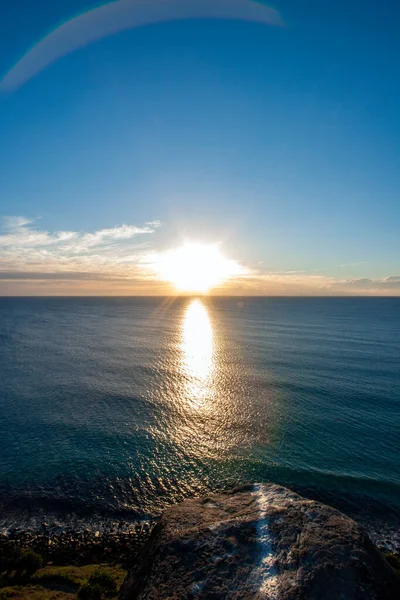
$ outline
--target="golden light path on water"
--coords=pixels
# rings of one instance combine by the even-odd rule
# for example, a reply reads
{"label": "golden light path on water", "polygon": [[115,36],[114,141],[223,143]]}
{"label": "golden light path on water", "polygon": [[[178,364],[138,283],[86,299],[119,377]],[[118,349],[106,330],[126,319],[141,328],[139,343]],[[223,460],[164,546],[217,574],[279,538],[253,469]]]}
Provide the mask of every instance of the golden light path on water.
{"label": "golden light path on water", "polygon": [[200,300],[193,300],[187,307],[183,317],[181,346],[182,352],[182,360],[181,369],[186,382],[186,393],[192,404],[193,408],[202,408],[210,392],[210,379],[213,368],[213,355],[214,345],[212,324],[207,309]]}
{"label": "golden light path on water", "polygon": [[255,461],[261,460],[267,447],[269,455],[274,458],[276,444],[279,440],[279,422],[277,418],[278,398],[272,397],[266,387],[261,387],[246,363],[246,333],[234,317],[243,309],[230,301],[217,302],[208,296],[174,299],[165,304],[160,313],[165,323],[164,332],[153,313],[152,320],[155,334],[159,334],[159,364],[154,386],[145,392],[151,409],[155,408],[151,423],[147,424],[144,434],[152,450],[147,463],[144,456],[143,465],[148,483],[144,502],[155,503],[161,508],[165,508],[157,486],[175,503],[190,495],[201,495],[213,488],[214,484],[232,486],[242,481]]}

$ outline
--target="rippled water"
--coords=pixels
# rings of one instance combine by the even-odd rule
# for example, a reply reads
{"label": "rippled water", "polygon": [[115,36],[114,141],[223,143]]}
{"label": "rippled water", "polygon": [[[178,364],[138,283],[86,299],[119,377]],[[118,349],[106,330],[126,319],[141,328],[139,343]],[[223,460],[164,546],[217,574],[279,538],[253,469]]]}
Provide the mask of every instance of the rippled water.
{"label": "rippled water", "polygon": [[164,506],[188,496],[230,486],[243,481],[276,481],[330,502],[360,517],[398,518],[400,511],[400,299],[210,299],[4,299],[0,300],[0,504],[4,521],[48,512],[105,517],[142,518],[157,515]]}

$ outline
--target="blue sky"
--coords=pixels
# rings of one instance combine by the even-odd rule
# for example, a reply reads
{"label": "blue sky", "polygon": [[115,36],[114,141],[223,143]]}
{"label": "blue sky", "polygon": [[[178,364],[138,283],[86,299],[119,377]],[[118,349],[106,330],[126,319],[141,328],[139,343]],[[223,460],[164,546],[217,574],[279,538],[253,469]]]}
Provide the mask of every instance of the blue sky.
{"label": "blue sky", "polygon": [[[181,245],[185,239],[206,243],[220,242],[223,253],[247,269],[247,275],[224,286],[225,293],[288,294],[400,294],[400,82],[398,74],[400,5],[392,1],[318,0],[282,0],[269,4],[282,18],[284,26],[228,19],[174,20],[131,29],[101,38],[59,59],[15,89],[0,90],[0,215],[6,217],[0,225],[0,294],[117,293],[169,293],[146,268],[146,256]],[[60,25],[100,4],[83,0],[38,0],[9,0],[0,5],[0,78],[9,74],[19,59]],[[149,16],[157,17],[157,1],[148,0]]]}

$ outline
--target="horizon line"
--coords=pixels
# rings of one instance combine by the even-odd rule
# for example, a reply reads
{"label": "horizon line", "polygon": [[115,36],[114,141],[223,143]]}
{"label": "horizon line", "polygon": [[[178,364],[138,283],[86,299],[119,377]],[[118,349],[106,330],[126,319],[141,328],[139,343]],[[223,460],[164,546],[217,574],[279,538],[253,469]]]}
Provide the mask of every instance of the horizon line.
{"label": "horizon line", "polygon": [[0,299],[32,298],[37,299],[98,299],[113,298],[118,299],[141,298],[147,299],[168,298],[174,299],[189,298],[250,298],[269,299],[274,298],[281,299],[286,298],[291,299],[300,299],[298,298],[309,299],[313,298],[322,299],[340,299],[357,298],[372,299],[370,298],[400,299],[400,295],[395,295],[351,294],[343,295],[344,294],[329,295],[264,295],[216,294],[206,294],[154,295],[0,295]]}

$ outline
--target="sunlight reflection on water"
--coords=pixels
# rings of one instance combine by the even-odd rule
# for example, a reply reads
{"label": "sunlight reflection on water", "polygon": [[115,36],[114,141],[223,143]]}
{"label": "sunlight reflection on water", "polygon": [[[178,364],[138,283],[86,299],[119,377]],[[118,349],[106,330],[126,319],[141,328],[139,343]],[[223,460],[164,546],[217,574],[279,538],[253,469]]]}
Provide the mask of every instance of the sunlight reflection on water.
{"label": "sunlight reflection on water", "polygon": [[183,320],[182,327],[182,340],[181,344],[182,354],[182,362],[181,364],[182,372],[187,382],[186,391],[192,402],[194,407],[203,407],[206,398],[210,392],[210,380],[213,368],[213,359],[214,349],[212,324],[207,309],[201,301],[197,300],[193,300],[186,309]]}

